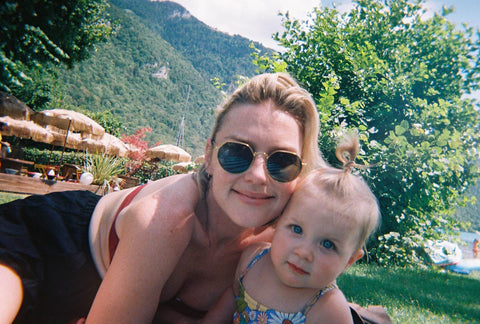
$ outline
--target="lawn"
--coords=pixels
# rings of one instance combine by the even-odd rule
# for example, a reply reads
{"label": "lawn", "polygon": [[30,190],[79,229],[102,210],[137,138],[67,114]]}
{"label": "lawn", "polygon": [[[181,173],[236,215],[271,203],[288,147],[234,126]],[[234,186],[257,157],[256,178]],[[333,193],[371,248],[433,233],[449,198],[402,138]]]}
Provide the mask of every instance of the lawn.
{"label": "lawn", "polygon": [[1,204],[25,197],[29,195],[21,194],[10,193],[4,192],[0,192],[0,204]]}
{"label": "lawn", "polygon": [[480,323],[480,271],[473,271],[468,275],[462,275],[449,272],[443,272],[433,269],[428,270],[395,268],[396,267],[384,268],[373,265],[357,264],[352,267],[338,279],[338,284],[349,300],[365,307],[369,305],[382,305],[395,323]]}

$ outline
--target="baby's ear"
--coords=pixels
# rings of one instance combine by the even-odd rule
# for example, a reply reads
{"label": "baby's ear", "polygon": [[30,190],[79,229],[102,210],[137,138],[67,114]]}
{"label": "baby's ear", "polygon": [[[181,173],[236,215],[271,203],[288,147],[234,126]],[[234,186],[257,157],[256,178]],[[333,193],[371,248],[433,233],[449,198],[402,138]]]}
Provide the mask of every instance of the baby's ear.
{"label": "baby's ear", "polygon": [[364,254],[364,250],[363,249],[359,249],[355,251],[354,252],[348,261],[348,262],[344,270],[344,271],[348,269],[351,266],[357,261],[362,258]]}

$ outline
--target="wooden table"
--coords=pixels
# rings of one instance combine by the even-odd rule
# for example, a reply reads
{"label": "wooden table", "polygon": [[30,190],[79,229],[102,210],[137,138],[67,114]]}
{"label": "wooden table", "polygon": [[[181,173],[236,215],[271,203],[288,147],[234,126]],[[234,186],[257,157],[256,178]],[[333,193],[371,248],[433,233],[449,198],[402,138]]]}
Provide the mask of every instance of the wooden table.
{"label": "wooden table", "polygon": [[50,170],[54,170],[55,174],[55,179],[59,179],[58,178],[60,171],[60,166],[54,165],[48,165],[38,164],[34,164],[34,168],[42,173],[42,178],[48,179],[48,173]]}
{"label": "wooden table", "polygon": [[62,175],[65,180],[73,180],[78,182],[81,174],[82,174],[82,169],[81,167],[74,164],[70,164],[66,163],[61,167]]}
{"label": "wooden table", "polygon": [[105,195],[104,189],[99,186],[95,185],[84,185],[79,183],[32,178],[30,177],[0,173],[0,191],[24,194],[46,194],[52,192],[58,191],[81,190],[87,190],[100,195]]}
{"label": "wooden table", "polygon": [[4,157],[6,158],[0,158],[0,162],[1,164],[0,168],[0,172],[5,172],[5,168],[8,168],[17,170],[20,172],[26,172],[30,166],[31,169],[33,167],[35,163],[33,162],[19,159]]}

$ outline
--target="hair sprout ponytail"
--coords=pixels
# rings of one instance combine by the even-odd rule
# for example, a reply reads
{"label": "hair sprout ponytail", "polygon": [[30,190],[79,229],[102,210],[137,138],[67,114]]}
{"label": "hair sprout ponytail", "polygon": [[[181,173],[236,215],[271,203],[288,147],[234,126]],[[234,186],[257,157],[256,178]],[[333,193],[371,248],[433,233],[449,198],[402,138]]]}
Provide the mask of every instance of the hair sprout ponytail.
{"label": "hair sprout ponytail", "polygon": [[343,171],[346,173],[351,173],[353,168],[366,169],[368,166],[357,164],[355,161],[359,151],[360,147],[359,140],[357,135],[352,133],[348,135],[344,138],[342,143],[336,148],[335,154],[337,158],[343,165]]}

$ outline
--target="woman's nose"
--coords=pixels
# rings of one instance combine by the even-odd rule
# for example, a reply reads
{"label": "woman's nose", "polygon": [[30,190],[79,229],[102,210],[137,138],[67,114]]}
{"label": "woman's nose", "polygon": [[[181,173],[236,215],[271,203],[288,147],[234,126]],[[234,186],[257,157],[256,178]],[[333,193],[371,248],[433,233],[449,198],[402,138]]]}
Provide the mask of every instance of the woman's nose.
{"label": "woman's nose", "polygon": [[246,172],[245,174],[245,178],[250,181],[257,183],[262,183],[266,182],[268,175],[268,173],[266,169],[266,156],[263,154],[259,154],[257,153],[254,157],[254,159],[250,167]]}

